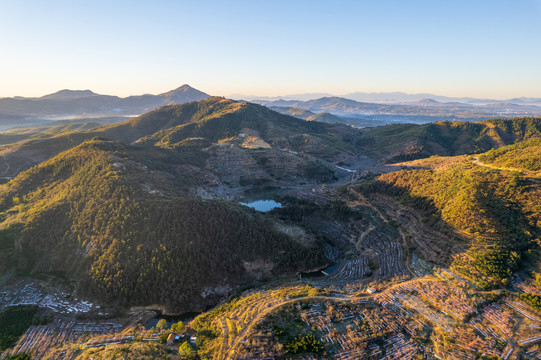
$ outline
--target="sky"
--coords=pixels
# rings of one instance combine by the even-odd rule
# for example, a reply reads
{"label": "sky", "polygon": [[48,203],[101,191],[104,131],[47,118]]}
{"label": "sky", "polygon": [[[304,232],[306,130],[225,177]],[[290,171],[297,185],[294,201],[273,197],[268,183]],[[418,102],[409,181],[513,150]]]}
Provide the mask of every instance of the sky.
{"label": "sky", "polygon": [[230,0],[226,1],[140,0],[67,0],[0,0],[0,97],[23,96],[41,96],[62,89],[90,89],[98,93],[122,96],[165,92],[186,83],[212,95],[246,94],[264,96],[319,92],[339,95],[358,91],[369,92],[401,91],[411,93],[427,92],[442,95],[503,99],[522,96],[541,97],[541,0],[350,0],[321,1],[317,0]]}

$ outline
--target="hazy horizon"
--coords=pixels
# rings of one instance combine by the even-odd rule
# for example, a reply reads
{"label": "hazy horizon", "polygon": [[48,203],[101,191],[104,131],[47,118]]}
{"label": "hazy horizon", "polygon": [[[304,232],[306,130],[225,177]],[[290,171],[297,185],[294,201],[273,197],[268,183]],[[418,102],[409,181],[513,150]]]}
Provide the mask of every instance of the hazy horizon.
{"label": "hazy horizon", "polygon": [[300,96],[312,99],[331,96],[334,97],[343,97],[347,98],[347,96],[357,94],[377,95],[378,94],[403,94],[411,96],[429,95],[438,97],[461,98],[473,98],[481,100],[507,100],[515,98],[541,98],[541,97],[519,96],[501,98],[491,97],[493,98],[462,95],[451,95],[438,93],[422,92],[407,92],[398,90],[394,91],[353,91],[346,93],[330,93],[322,91],[317,93],[317,91],[300,93],[287,93],[265,94],[260,95],[247,93],[214,94],[190,84],[183,84],[174,88],[159,90],[153,93],[149,92],[137,93],[122,95],[111,93],[103,93],[95,91],[92,89],[76,89],[60,88],[49,93],[38,94],[29,96],[18,95],[4,96],[0,96],[0,98],[15,98],[19,97],[26,98],[38,98],[56,93],[62,91],[91,91],[96,94],[100,95],[113,96],[124,98],[132,96],[153,95],[159,95],[176,89],[182,86],[187,85],[197,90],[207,93],[211,96],[220,96],[228,98],[236,98],[246,100],[252,100],[272,98],[292,98],[296,96]]}
{"label": "hazy horizon", "polygon": [[381,92],[430,93],[444,96],[501,99],[520,97],[541,97],[541,47],[541,0],[436,2],[430,1],[343,1],[333,4],[322,1],[269,2],[233,1],[172,2],[163,0],[155,2],[99,1],[85,3],[62,1],[44,2],[24,1],[0,2],[0,30],[4,34],[0,64],[0,97],[26,96],[37,97],[64,89],[89,89],[97,93],[124,96],[168,91],[185,83],[213,95],[243,94],[270,97],[306,93],[328,93],[340,95],[356,92]]}

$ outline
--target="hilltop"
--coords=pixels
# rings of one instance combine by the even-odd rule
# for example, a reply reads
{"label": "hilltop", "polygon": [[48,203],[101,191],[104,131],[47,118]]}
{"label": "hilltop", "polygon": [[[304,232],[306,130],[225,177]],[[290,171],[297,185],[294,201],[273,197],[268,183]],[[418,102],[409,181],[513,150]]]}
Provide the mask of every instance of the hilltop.
{"label": "hilltop", "polygon": [[[317,122],[308,122],[274,112],[263,106],[215,97],[204,100],[178,105],[169,105],[132,119],[117,124],[98,127],[86,132],[61,133],[32,139],[6,148],[3,152],[7,160],[11,162],[10,171],[22,170],[53,156],[95,136],[100,136],[139,146],[148,147],[174,148],[189,144],[207,149],[204,153],[210,157],[209,166],[219,173],[226,174],[232,183],[238,185],[242,178],[245,184],[276,185],[276,181],[284,185],[290,182],[307,182],[307,178],[313,177],[311,181],[328,181],[334,178],[335,162],[355,162],[358,157],[355,148],[362,135],[356,130],[341,124],[325,124]],[[227,158],[230,162],[224,163],[223,158]],[[4,176],[18,174],[11,172]]]}
{"label": "hilltop", "polygon": [[[44,100],[64,100],[68,101],[80,98],[88,97],[93,96],[100,96],[90,90],[74,90],[64,89],[57,92],[40,97],[39,99]],[[21,100],[25,98],[17,98]]]}
{"label": "hilltop", "polygon": [[[393,162],[417,159],[434,155],[447,156],[451,155],[476,154],[538,136],[541,132],[540,118],[493,119],[475,123],[446,121],[421,125],[399,124],[356,130],[338,123],[324,124],[317,121],[301,121],[290,116],[283,115],[259,105],[214,97],[198,102],[167,106],[121,123],[99,127],[91,126],[92,131],[63,133],[59,130],[46,133],[42,132],[29,140],[5,147],[1,153],[10,165],[4,176],[11,176],[95,136],[102,136],[130,143],[166,147],[174,147],[184,141],[193,143],[192,138],[203,138],[213,143],[216,152],[224,154],[233,151],[238,172],[243,173],[242,160],[246,154],[261,166],[263,161],[257,153],[237,150],[253,147],[250,143],[257,144],[257,148],[276,159],[276,165],[280,166],[283,158],[301,160],[307,167],[320,167],[320,173],[332,177],[328,164],[314,159],[352,165],[363,161],[367,167],[376,162]],[[4,141],[8,143],[28,137],[16,134],[6,136]],[[255,168],[246,171],[249,175]],[[284,170],[277,170],[284,174]]]}

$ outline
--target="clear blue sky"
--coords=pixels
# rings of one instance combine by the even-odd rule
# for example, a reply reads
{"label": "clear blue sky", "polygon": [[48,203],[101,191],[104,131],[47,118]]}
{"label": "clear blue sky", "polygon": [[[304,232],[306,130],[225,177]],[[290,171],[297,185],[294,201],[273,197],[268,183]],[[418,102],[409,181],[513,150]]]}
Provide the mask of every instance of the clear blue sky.
{"label": "clear blue sky", "polygon": [[238,93],[261,95],[278,95],[307,92],[322,92],[340,94],[357,91],[383,91],[430,92],[439,94],[499,98],[522,96],[541,97],[541,0],[380,0],[324,1],[310,0],[182,1],[100,0],[86,1],[0,0],[0,96],[40,96],[63,88],[92,90],[100,93],[121,95],[164,92],[186,83],[214,95]]}

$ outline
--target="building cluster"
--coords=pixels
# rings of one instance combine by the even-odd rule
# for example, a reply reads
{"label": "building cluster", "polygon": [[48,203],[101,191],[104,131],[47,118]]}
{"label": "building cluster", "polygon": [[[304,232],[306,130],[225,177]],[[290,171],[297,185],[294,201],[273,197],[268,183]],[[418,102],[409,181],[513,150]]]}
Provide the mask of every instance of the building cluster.
{"label": "building cluster", "polygon": [[[57,314],[65,315],[87,313],[93,310],[99,312],[99,306],[94,305],[89,301],[82,300],[74,298],[58,289],[45,291],[42,287],[38,285],[36,281],[23,279],[12,284],[4,285],[0,292],[0,310],[7,307],[29,305],[33,305],[52,310]],[[101,312],[97,315],[103,315]]]}

